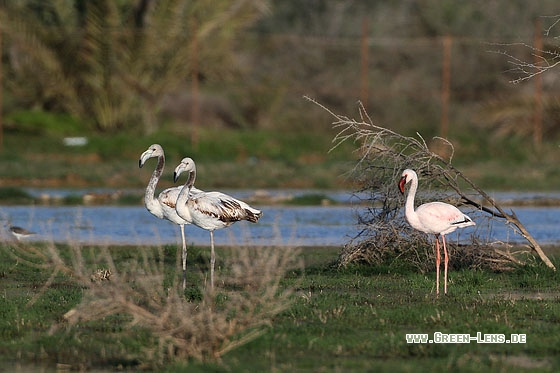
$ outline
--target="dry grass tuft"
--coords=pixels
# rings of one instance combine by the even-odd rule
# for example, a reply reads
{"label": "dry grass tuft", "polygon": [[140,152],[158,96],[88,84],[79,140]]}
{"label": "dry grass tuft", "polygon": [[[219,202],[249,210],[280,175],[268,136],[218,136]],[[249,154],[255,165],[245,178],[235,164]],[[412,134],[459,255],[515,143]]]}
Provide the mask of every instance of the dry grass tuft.
{"label": "dry grass tuft", "polygon": [[[272,317],[290,305],[292,290],[280,288],[280,282],[288,270],[301,267],[302,263],[297,250],[289,248],[234,248],[218,278],[216,290],[204,289],[201,301],[187,301],[178,283],[179,273],[174,271],[172,285],[165,287],[165,278],[169,283],[169,271],[165,272],[163,248],[138,248],[136,257],[116,265],[107,247],[86,249],[77,245],[70,246],[68,253],[50,243],[46,247],[22,246],[15,247],[11,252],[21,262],[50,272],[50,276],[40,292],[31,300],[30,305],[48,288],[59,273],[69,274],[72,280],[85,289],[81,303],[66,313],[61,323],[52,327],[50,333],[64,327],[69,332],[80,329],[84,323],[103,319],[113,315],[121,315],[126,324],[147,329],[153,337],[138,358],[147,368],[156,368],[173,361],[193,359],[202,360],[219,360],[223,354],[261,335],[271,325]],[[121,333],[134,333],[134,329],[123,326]]]}

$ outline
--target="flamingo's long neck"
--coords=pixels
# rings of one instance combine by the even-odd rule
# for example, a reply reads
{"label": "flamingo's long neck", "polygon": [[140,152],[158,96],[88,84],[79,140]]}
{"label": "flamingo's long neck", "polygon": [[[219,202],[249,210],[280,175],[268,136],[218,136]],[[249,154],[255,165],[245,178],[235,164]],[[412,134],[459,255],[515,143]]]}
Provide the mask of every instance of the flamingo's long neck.
{"label": "flamingo's long neck", "polygon": [[147,209],[153,213],[157,210],[157,207],[159,207],[155,198],[155,190],[159,180],[163,172],[164,167],[165,163],[165,158],[162,154],[158,158],[158,162],[156,167],[152,174],[151,178],[146,188],[144,200]]}
{"label": "flamingo's long neck", "polygon": [[[191,195],[191,190],[194,185],[194,184],[196,177],[196,169],[191,170],[189,174],[188,178],[177,199],[176,204],[177,206],[181,206],[181,208],[186,205]],[[188,211],[188,207],[185,207],[185,210]]]}
{"label": "flamingo's long neck", "polygon": [[407,197],[405,207],[405,215],[409,223],[413,228],[418,229],[421,225],[417,214],[414,207],[415,195],[417,191],[418,185],[418,179],[414,176],[411,181],[411,185]]}

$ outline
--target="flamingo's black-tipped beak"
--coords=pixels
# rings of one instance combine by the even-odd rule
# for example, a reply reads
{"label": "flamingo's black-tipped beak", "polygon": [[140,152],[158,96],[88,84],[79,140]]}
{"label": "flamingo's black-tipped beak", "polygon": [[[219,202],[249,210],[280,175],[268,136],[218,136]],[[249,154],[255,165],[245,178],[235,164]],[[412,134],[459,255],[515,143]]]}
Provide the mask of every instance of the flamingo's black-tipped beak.
{"label": "flamingo's black-tipped beak", "polygon": [[402,194],[404,195],[405,186],[407,179],[406,181],[406,176],[402,176],[398,184],[399,189],[401,193]]}
{"label": "flamingo's black-tipped beak", "polygon": [[154,152],[154,150],[153,148],[149,148],[149,149],[142,153],[139,159],[139,168],[142,168],[146,161],[151,158]]}
{"label": "flamingo's black-tipped beak", "polygon": [[176,183],[179,178],[180,174],[181,173],[174,172],[174,182]]}

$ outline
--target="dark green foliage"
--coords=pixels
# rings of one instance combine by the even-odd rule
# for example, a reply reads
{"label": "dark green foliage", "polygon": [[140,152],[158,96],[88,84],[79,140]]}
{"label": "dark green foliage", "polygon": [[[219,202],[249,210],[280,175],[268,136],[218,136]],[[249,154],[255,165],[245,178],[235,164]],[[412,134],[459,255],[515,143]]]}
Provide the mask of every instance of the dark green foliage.
{"label": "dark green foliage", "polygon": [[11,187],[0,187],[0,201],[7,204],[27,204],[33,201],[33,197],[28,193],[21,188]]}
{"label": "dark green foliage", "polygon": [[20,134],[39,136],[43,138],[46,136],[76,136],[85,132],[81,122],[67,114],[37,110],[17,110],[9,113],[5,120],[6,122],[5,127],[6,131]]}
{"label": "dark green foliage", "polygon": [[311,205],[332,204],[336,203],[326,195],[321,193],[311,193],[309,194],[305,194],[296,196],[288,202],[288,204],[295,205]]}

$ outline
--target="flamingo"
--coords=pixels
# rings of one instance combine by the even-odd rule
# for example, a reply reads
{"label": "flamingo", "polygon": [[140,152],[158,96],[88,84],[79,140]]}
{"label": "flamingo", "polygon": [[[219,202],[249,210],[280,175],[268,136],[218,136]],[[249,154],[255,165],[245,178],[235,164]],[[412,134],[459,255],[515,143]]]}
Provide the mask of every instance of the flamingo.
{"label": "flamingo", "polygon": [[458,228],[476,225],[473,221],[456,207],[446,203],[440,202],[432,202],[423,204],[414,211],[414,202],[415,196],[418,186],[418,177],[415,171],[410,169],[405,169],[398,184],[401,193],[404,193],[406,183],[412,182],[406,199],[405,214],[408,223],[415,229],[428,234],[435,234],[436,238],[436,267],[437,271],[436,280],[436,294],[439,295],[440,261],[440,256],[439,235],[442,239],[444,254],[444,293],[447,294],[448,253],[446,248],[445,235],[454,231]]}
{"label": "flamingo", "polygon": [[228,227],[234,223],[241,220],[247,220],[255,224],[262,215],[262,212],[250,206],[246,203],[220,192],[202,192],[194,194],[189,192],[194,186],[196,175],[196,166],[193,160],[187,157],[183,159],[179,165],[175,168],[174,175],[174,181],[177,182],[180,174],[187,171],[189,174],[188,178],[176,201],[176,210],[178,215],[186,219],[191,219],[193,224],[201,228],[210,232],[211,254],[211,272],[210,279],[211,289],[214,289],[214,268],[215,262],[214,239],[214,230]]}
{"label": "flamingo", "polygon": [[[141,154],[139,161],[139,166],[141,169],[147,160],[154,157],[158,157],[158,162],[145,191],[144,203],[148,211],[158,218],[168,220],[180,226],[182,241],[182,256],[183,278],[183,289],[186,289],[186,265],[187,253],[184,229],[184,225],[192,223],[188,215],[183,218],[178,215],[175,209],[175,204],[180,191],[182,190],[182,186],[165,189],[158,195],[157,199],[154,197],[157,184],[163,172],[165,164],[165,157],[163,149],[160,144],[152,144],[146,151]],[[195,188],[190,191],[192,193],[197,193],[201,191]]]}

